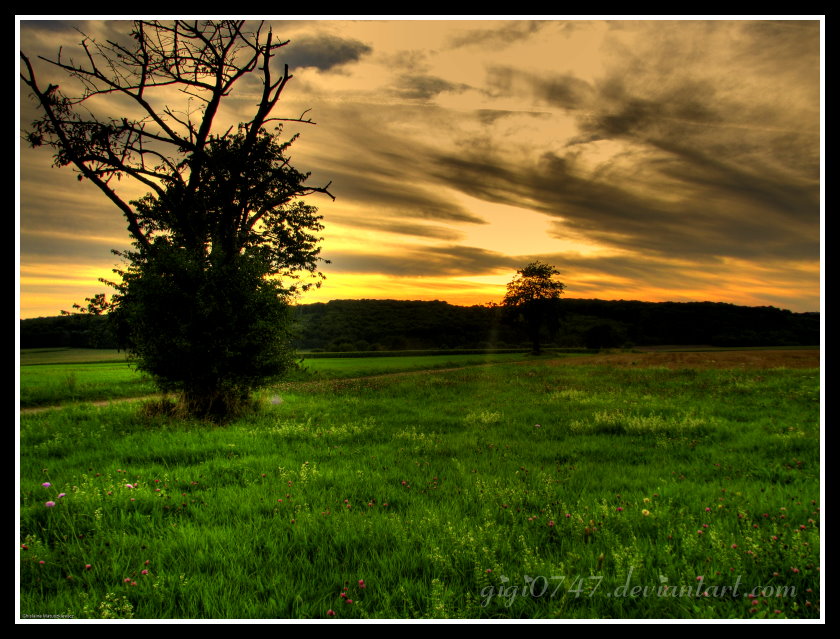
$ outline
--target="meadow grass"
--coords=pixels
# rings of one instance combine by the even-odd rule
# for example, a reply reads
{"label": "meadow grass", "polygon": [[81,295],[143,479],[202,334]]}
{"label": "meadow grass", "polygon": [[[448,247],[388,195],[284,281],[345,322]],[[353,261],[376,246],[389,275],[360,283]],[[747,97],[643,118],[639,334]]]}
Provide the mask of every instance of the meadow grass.
{"label": "meadow grass", "polygon": [[290,383],[272,391],[260,414],[222,426],[143,415],[137,404],[83,405],[20,416],[21,499],[20,614],[61,614],[98,618],[803,618],[819,616],[819,382],[817,370],[680,370],[578,366],[553,367],[527,362],[414,374]]}

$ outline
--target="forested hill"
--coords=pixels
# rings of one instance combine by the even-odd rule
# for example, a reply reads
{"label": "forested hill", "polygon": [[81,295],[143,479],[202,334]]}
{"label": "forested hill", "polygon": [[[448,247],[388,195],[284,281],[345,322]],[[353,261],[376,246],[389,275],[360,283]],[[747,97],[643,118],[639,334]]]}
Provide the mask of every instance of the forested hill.
{"label": "forested hill", "polygon": [[[700,344],[723,346],[758,346],[817,345],[819,341],[819,313],[797,313],[773,307],[747,307],[713,302],[687,303],[565,299],[560,302],[563,309],[562,319],[554,335],[545,334],[545,346],[568,347],[588,346],[597,348],[665,344],[677,345]],[[298,350],[349,351],[423,349],[478,349],[528,346],[528,342],[521,328],[502,309],[479,306],[461,307],[438,301],[354,300],[337,300],[324,303],[306,304],[294,307]],[[64,346],[106,348],[115,346],[105,317],[78,315],[21,320],[21,348]]]}
{"label": "forested hill", "polygon": [[[561,347],[616,347],[634,345],[675,344],[704,344],[728,346],[815,345],[819,343],[819,313],[797,313],[772,307],[747,307],[721,303],[662,303],[576,299],[565,299],[560,302],[563,309],[562,319],[555,336],[546,335],[546,344]],[[438,301],[429,302],[384,300],[337,300],[326,303],[300,305],[297,310],[299,325],[298,347],[303,350],[321,349],[329,351],[354,350],[391,350],[433,348],[502,348],[526,345],[527,341],[519,326],[507,319],[504,309],[478,306],[461,307]]]}

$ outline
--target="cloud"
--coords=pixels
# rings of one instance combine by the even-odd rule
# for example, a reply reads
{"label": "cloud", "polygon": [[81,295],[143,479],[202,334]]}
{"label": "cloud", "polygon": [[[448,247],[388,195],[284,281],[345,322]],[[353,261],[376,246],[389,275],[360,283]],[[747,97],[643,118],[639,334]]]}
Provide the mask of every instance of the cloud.
{"label": "cloud", "polygon": [[439,77],[427,75],[416,75],[404,74],[397,79],[394,89],[391,90],[401,97],[409,99],[427,100],[443,92],[462,92],[470,88],[468,85],[451,83]]}
{"label": "cloud", "polygon": [[550,22],[529,20],[530,21],[513,21],[504,23],[501,27],[480,29],[466,30],[450,39],[450,45],[455,48],[475,45],[498,46],[506,46],[518,41],[527,39],[550,24]]}
{"label": "cloud", "polygon": [[[438,177],[446,185],[487,201],[517,206],[527,203],[530,207],[562,220],[562,225],[555,226],[555,236],[562,239],[564,227],[603,245],[636,252],[639,257],[681,255],[696,259],[712,256],[756,258],[814,259],[818,254],[818,215],[810,190],[756,178],[745,173],[740,179],[736,173],[728,184],[719,179],[703,186],[702,193],[688,182],[682,186],[687,195],[677,199],[663,188],[657,189],[657,182],[641,183],[631,175],[617,168],[602,177],[577,172],[573,161],[547,154],[536,165],[511,164],[497,158],[468,158],[450,155],[437,157]],[[781,202],[773,202],[773,189],[785,195]],[[657,177],[655,171],[648,179]]]}
{"label": "cloud", "polygon": [[400,175],[384,175],[375,170],[367,171],[364,166],[348,167],[326,167],[325,172],[329,174],[333,183],[331,190],[340,198],[362,206],[376,216],[389,215],[410,216],[414,218],[442,220],[483,224],[484,220],[448,199],[437,194],[417,183],[417,177],[408,170]]}
{"label": "cloud", "polygon": [[292,40],[278,55],[287,64],[291,67],[309,67],[316,68],[322,71],[328,71],[349,63],[358,61],[373,50],[370,46],[358,40],[346,39],[328,34],[317,34],[315,35],[303,35]]}
{"label": "cloud", "polygon": [[464,237],[463,233],[446,227],[420,224],[402,219],[363,219],[356,215],[351,216],[338,214],[330,216],[330,222],[337,222],[351,227],[368,229],[396,234],[419,237],[440,239],[450,241],[456,241]]}
{"label": "cloud", "polygon": [[517,269],[524,263],[518,258],[478,248],[453,245],[441,247],[429,247],[419,248],[407,246],[401,248],[398,255],[361,253],[345,251],[331,252],[329,257],[331,261],[330,271],[365,274],[384,273],[398,277],[425,277],[470,276],[502,268]]}
{"label": "cloud", "polygon": [[570,74],[543,73],[539,74],[508,66],[492,66],[487,69],[486,83],[490,96],[524,96],[540,104],[569,109],[576,109],[589,104],[592,100],[594,92],[592,87],[589,83]]}

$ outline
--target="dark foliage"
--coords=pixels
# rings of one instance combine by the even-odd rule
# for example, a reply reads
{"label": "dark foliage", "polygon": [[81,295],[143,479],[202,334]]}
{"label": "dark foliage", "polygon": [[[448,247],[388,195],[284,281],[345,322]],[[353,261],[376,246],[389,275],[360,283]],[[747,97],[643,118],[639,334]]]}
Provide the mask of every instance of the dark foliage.
{"label": "dark foliage", "polygon": [[[277,75],[272,60],[286,43],[277,40],[260,25],[249,31],[244,21],[136,22],[127,40],[99,43],[85,37],[81,64],[61,55],[45,61],[65,74],[80,93],[68,96],[52,83],[42,90],[30,60],[22,54],[22,78],[42,111],[25,136],[30,145],[52,147],[55,166],[73,166],[80,180],[89,180],[118,207],[126,220],[134,249],[119,254],[125,261],[111,302],[98,295],[77,308],[87,315],[110,311],[120,346],[127,349],[138,368],[150,374],[164,390],[179,391],[185,411],[196,416],[226,417],[247,403],[252,390],[278,377],[293,364],[287,331],[289,301],[295,293],[320,284],[318,234],[323,228],[317,210],[297,198],[314,192],[331,196],[327,188],[304,185],[309,176],[292,168],[287,152],[296,136],[284,140],[280,124],[270,132],[265,125],[286,120],[311,123],[309,119],[270,117],[290,77],[288,65]],[[213,129],[221,104],[245,78],[253,78],[260,85],[253,118],[220,134]],[[146,196],[126,203],[116,188],[124,176],[150,189]],[[180,89],[188,104],[160,106],[158,92]],[[102,114],[98,109],[112,109],[115,95],[127,101],[129,115]],[[301,274],[312,276],[316,281],[300,282]]]}
{"label": "dark foliage", "polygon": [[560,274],[553,266],[536,261],[517,271],[517,275],[508,285],[502,304],[508,311],[511,319],[520,321],[524,326],[532,345],[532,353],[538,356],[541,352],[544,332],[551,339],[558,329],[561,312],[560,297],[565,288],[564,284],[556,280],[555,276]]}

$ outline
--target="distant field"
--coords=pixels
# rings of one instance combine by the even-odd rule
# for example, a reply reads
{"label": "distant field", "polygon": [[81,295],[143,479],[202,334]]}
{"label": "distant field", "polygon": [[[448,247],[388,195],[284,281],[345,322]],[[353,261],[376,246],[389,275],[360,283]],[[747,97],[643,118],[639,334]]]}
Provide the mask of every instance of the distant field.
{"label": "distant field", "polygon": [[[745,352],[741,360],[671,361],[675,353],[631,354],[509,362],[447,370],[410,370],[424,362],[411,357],[397,374],[364,375],[364,370],[322,360],[338,368],[274,388],[261,413],[222,426],[144,415],[136,404],[82,405],[20,415],[20,612],[91,618],[470,618],[493,619],[552,618],[817,618],[821,616],[819,371],[791,352],[787,361]],[[118,373],[99,363],[75,367],[77,386],[90,368],[93,381],[117,393]],[[45,365],[22,367],[25,371],[59,375]]]}
{"label": "distant field", "polygon": [[[95,351],[80,349],[39,349],[33,351],[22,351],[20,373],[21,390],[20,395],[21,406],[25,408],[74,401],[103,401],[116,398],[139,397],[153,394],[156,390],[148,377],[134,370],[117,351]],[[483,355],[423,355],[359,358],[321,358],[305,360],[300,371],[289,374],[291,380],[311,380],[356,377],[445,368],[452,368],[497,363],[527,361],[532,357],[521,352]]]}
{"label": "distant field", "polygon": [[21,365],[73,363],[114,362],[126,362],[126,353],[117,350],[107,349],[50,348],[40,349],[20,349],[20,361]]}

